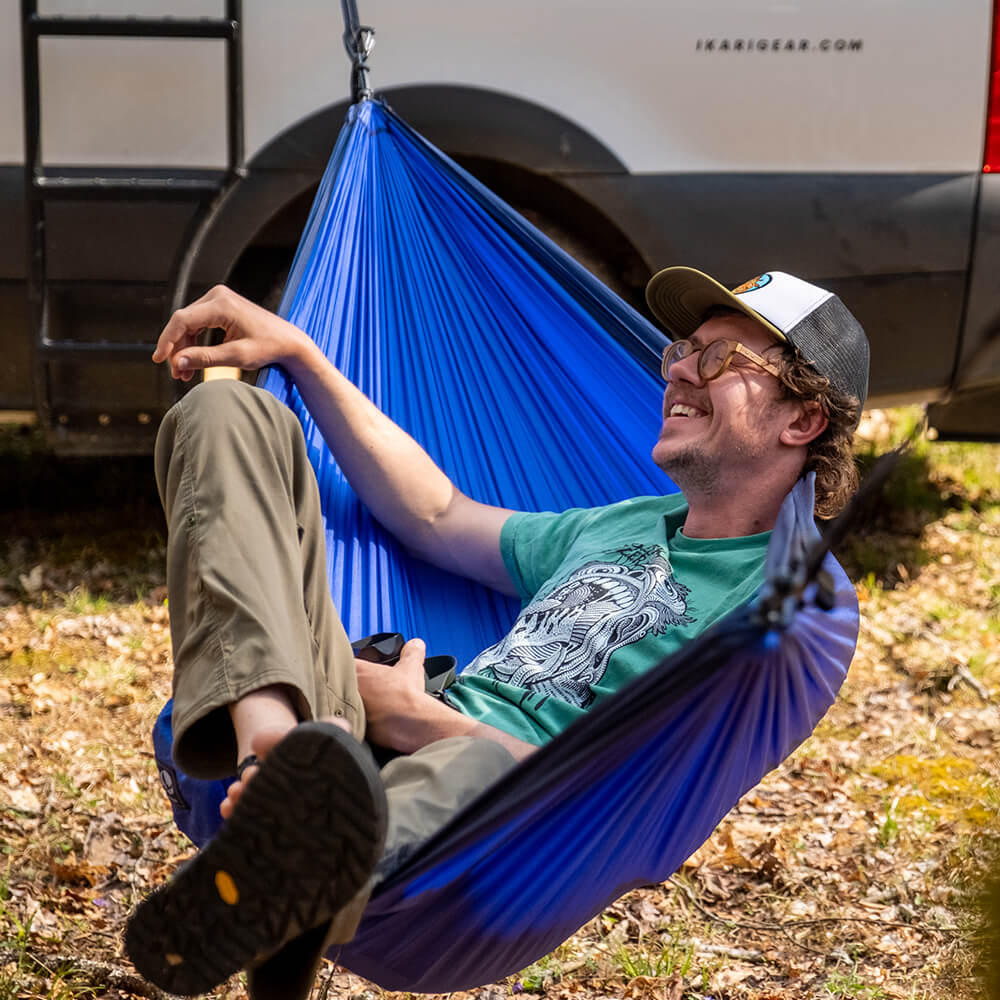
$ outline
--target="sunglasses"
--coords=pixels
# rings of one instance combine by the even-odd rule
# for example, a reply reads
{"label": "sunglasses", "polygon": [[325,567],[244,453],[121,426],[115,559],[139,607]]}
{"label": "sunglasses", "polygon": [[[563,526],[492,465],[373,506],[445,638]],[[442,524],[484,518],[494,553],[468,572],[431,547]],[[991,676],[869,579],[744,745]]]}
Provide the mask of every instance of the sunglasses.
{"label": "sunglasses", "polygon": [[702,381],[708,381],[718,378],[728,369],[735,355],[741,355],[775,377],[780,377],[780,369],[775,365],[736,340],[721,339],[712,341],[703,347],[699,346],[689,339],[679,339],[666,347],[663,353],[661,372],[665,379],[670,380],[670,370],[674,364],[696,353],[699,354],[697,365],[698,375]]}

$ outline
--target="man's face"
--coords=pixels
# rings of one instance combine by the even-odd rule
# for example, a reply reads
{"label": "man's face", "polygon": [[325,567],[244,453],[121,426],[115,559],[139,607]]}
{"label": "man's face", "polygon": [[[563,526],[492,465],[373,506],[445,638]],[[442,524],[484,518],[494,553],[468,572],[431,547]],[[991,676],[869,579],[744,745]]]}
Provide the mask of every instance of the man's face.
{"label": "man's face", "polygon": [[[754,474],[767,468],[782,448],[778,440],[789,403],[781,400],[777,378],[737,353],[722,376],[704,382],[698,373],[699,352],[673,364],[664,397],[663,424],[651,457],[685,491],[716,495],[727,490],[747,490]],[[775,364],[780,356],[780,346],[758,323],[738,313],[725,313],[706,319],[690,338],[699,347],[720,339],[736,340]]]}

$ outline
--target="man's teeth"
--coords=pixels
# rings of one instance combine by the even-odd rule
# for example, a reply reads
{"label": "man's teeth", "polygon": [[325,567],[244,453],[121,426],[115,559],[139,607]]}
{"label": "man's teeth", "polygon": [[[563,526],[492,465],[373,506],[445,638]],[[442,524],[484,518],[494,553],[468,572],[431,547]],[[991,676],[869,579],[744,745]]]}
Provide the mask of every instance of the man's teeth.
{"label": "man's teeth", "polygon": [[700,415],[700,411],[693,407],[684,404],[676,403],[670,407],[669,416],[673,417],[675,416],[696,417]]}

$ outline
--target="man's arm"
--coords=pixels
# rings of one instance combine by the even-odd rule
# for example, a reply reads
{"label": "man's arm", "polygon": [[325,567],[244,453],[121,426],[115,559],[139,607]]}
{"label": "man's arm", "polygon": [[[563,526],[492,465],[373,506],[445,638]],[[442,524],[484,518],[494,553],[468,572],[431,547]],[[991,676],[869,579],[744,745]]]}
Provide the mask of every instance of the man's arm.
{"label": "man's arm", "polygon": [[465,715],[426,693],[424,686],[424,665],[425,645],[421,639],[412,639],[405,645],[397,663],[391,666],[356,659],[359,692],[365,705],[367,722],[367,738],[373,742],[406,753],[411,753],[432,742],[454,736],[466,736],[494,741],[507,749],[515,759],[522,760],[538,748],[503,731]]}
{"label": "man's arm", "polygon": [[[517,593],[500,553],[500,530],[512,511],[476,502],[457,489],[421,446],[383,413],[326,359],[310,338],[293,325],[220,285],[192,304],[174,313],[160,336],[152,360],[169,363],[173,377],[188,381],[200,369],[224,364],[252,370],[276,363],[288,370],[350,484],[375,517],[414,554],[445,569],[477,580],[511,596]],[[210,347],[199,346],[198,339],[205,328],[221,328],[225,333],[224,343]]]}

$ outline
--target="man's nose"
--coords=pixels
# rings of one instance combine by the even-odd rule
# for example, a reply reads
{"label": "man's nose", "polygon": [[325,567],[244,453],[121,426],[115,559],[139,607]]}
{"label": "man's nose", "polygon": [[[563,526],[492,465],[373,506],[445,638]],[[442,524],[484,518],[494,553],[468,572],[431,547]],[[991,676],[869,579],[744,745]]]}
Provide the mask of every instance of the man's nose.
{"label": "man's nose", "polygon": [[669,369],[668,382],[674,382],[682,380],[694,384],[701,384],[703,380],[698,369],[698,362],[700,358],[700,352],[696,351],[681,359],[674,361]]}

